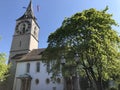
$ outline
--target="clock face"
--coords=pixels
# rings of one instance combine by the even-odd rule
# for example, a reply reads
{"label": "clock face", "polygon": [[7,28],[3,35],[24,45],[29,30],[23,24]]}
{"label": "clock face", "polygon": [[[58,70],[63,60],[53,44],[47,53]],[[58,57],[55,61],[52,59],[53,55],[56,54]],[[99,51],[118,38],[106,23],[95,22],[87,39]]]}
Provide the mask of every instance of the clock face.
{"label": "clock face", "polygon": [[20,34],[24,34],[25,33],[30,29],[31,25],[32,24],[28,21],[23,21],[19,22],[16,26],[16,33]]}

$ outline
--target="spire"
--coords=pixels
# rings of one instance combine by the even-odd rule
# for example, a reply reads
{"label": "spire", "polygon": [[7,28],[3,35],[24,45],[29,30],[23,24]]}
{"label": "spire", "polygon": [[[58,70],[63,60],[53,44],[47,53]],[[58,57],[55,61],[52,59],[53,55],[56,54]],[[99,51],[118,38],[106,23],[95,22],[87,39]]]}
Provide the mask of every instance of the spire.
{"label": "spire", "polygon": [[31,18],[35,20],[36,20],[36,17],[34,16],[32,4],[32,0],[30,0],[30,2],[27,8],[26,7],[26,12],[24,13],[22,17],[21,17],[16,20],[24,19],[28,19],[29,18],[30,19]]}

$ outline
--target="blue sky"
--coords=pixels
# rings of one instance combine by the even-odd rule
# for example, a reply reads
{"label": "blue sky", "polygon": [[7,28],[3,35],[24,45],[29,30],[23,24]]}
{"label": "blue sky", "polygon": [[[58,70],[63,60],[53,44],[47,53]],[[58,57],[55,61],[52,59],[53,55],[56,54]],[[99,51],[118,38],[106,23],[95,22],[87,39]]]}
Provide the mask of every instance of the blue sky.
{"label": "blue sky", "polygon": [[[120,24],[120,0],[33,0],[33,7],[36,18],[37,16],[37,21],[40,27],[39,40],[39,48],[43,48],[47,47],[47,39],[50,34],[50,33],[54,32],[57,28],[61,26],[61,24],[65,17],[69,17],[78,12],[80,12],[86,9],[92,8],[96,8],[98,10],[103,10],[108,4],[109,8],[108,13],[109,13],[113,14],[113,18],[117,21],[118,24]],[[0,35],[2,38],[2,40],[0,40],[0,52],[3,52],[7,54],[8,57],[11,45],[13,35],[15,27],[16,21],[16,19],[23,15],[23,14],[25,11],[25,9],[21,7],[27,7],[29,3],[30,0],[2,0],[0,3]],[[37,5],[41,6],[39,12],[37,12]],[[120,27],[116,28],[115,28],[119,33],[120,31]]]}

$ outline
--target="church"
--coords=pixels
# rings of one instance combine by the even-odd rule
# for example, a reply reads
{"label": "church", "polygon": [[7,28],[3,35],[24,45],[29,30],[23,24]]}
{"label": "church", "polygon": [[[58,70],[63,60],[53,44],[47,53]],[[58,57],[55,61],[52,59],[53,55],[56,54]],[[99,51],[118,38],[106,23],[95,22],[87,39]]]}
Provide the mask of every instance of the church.
{"label": "church", "polygon": [[16,20],[16,24],[14,33],[11,47],[9,59],[9,63],[12,63],[12,66],[10,70],[11,76],[8,81],[9,81],[9,88],[6,90],[63,90],[64,86],[64,82],[61,74],[56,78],[56,82],[51,78],[52,76],[53,75],[47,72],[52,64],[50,62],[49,64],[44,62],[41,57],[42,57],[42,54],[45,49],[46,48],[39,48],[38,45],[39,41],[38,39],[39,35],[39,31],[40,27],[34,14],[32,4],[32,0],[30,0],[30,2],[24,14]]}

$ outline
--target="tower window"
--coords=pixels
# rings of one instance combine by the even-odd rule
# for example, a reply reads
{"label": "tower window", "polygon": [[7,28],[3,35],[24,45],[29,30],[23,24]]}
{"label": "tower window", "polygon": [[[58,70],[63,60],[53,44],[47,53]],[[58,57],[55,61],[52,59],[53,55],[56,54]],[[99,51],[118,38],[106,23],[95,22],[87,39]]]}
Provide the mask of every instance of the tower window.
{"label": "tower window", "polygon": [[19,45],[21,48],[21,42],[20,40]]}
{"label": "tower window", "polygon": [[36,65],[36,72],[40,72],[40,62],[37,62]]}
{"label": "tower window", "polygon": [[36,35],[36,30],[34,30],[34,35]]}
{"label": "tower window", "polygon": [[27,65],[26,72],[29,73],[30,71],[30,63],[27,63]]}
{"label": "tower window", "polygon": [[35,25],[34,30],[34,35],[37,36],[37,27]]}

